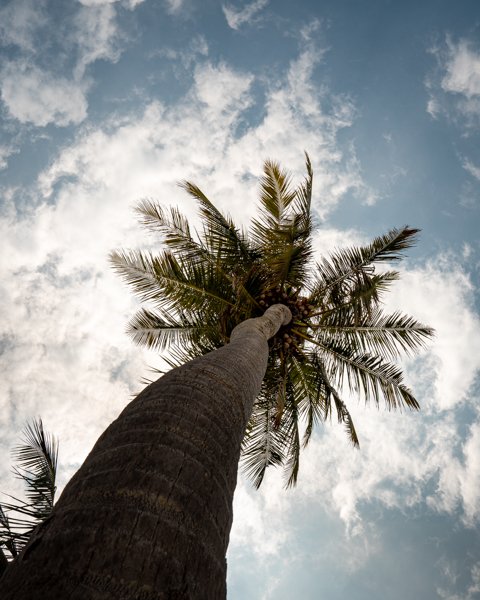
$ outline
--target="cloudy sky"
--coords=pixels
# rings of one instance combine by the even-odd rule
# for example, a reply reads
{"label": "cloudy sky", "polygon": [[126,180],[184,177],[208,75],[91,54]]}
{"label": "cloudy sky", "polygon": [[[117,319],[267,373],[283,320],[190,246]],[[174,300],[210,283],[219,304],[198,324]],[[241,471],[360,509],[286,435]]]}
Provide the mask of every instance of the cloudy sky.
{"label": "cloudy sky", "polygon": [[196,182],[217,205],[247,225],[253,214],[262,162],[267,156],[281,160],[299,179],[304,171],[303,149],[310,153],[315,173],[314,206],[321,225],[314,241],[319,252],[367,240],[405,223],[422,229],[421,241],[402,264],[403,278],[388,301],[389,308],[403,310],[437,329],[436,339],[422,355],[404,362],[408,383],[422,404],[421,414],[392,414],[350,402],[361,443],[360,452],[349,446],[341,428],[332,422],[318,431],[302,461],[298,488],[284,491],[280,473],[271,472],[259,493],[240,477],[229,554],[228,599],[381,600],[474,600],[480,598],[480,389],[477,376],[480,365],[479,270],[480,150],[480,12],[476,0],[323,0],[255,0],[251,2],[208,0],[3,0],[0,4],[0,120],[0,490],[19,491],[10,471],[10,452],[27,420],[39,414],[60,439],[60,489],[77,469],[99,435],[142,386],[141,381],[161,359],[133,346],[123,331],[137,304],[106,262],[110,249],[159,247],[137,224],[131,208],[139,198],[149,197],[178,206],[195,222],[195,206],[175,182],[185,178]]}

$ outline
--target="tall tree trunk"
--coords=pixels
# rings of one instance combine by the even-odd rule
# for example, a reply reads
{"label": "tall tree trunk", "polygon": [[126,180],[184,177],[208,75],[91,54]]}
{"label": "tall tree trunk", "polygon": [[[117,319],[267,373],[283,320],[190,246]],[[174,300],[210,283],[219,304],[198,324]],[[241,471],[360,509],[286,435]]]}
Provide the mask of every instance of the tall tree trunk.
{"label": "tall tree trunk", "polygon": [[269,338],[292,319],[289,309],[281,304],[269,308],[262,317],[245,321],[234,330],[228,345],[171,371],[143,391],[104,432],[80,469],[67,485],[50,516],[34,533],[19,557],[9,566],[0,583],[0,597],[5,600],[224,600],[226,596],[226,553],[232,521],[232,506],[242,439],[266,370]]}

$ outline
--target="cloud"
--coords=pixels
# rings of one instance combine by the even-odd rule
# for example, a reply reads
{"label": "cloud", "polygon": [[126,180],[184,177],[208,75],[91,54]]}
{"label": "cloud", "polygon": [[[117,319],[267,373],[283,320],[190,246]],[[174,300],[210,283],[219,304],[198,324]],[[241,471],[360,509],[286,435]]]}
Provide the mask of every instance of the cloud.
{"label": "cloud", "polygon": [[445,45],[432,48],[430,52],[436,56],[438,64],[439,73],[435,76],[430,76],[426,83],[430,96],[426,110],[434,117],[443,114],[452,114],[454,118],[462,118],[467,126],[477,126],[480,113],[480,53],[474,49],[473,45],[469,40],[461,39],[458,43],[454,43],[451,38],[447,36]]}
{"label": "cloud", "polygon": [[465,40],[460,40],[459,44],[454,44],[451,40],[447,40],[448,48],[448,55],[444,65],[446,73],[442,80],[441,85],[445,91],[462,94],[468,98],[476,97],[480,95],[480,55],[472,50],[469,42]]}
{"label": "cloud", "polygon": [[39,28],[47,24],[48,18],[45,9],[45,3],[41,0],[35,2],[32,0],[19,0],[9,4],[0,10],[0,42],[3,46],[7,46],[11,44],[15,45],[26,51],[34,51],[35,45]]}
{"label": "cloud", "polygon": [[59,126],[63,126],[80,123],[87,115],[87,104],[84,87],[76,82],[63,77],[55,77],[51,73],[36,67],[28,67],[20,63],[12,63],[4,70],[1,85],[1,96],[12,117],[17,119],[22,123],[32,123],[37,126],[44,126],[52,122]]}
{"label": "cloud", "polygon": [[245,23],[251,23],[254,15],[261,10],[268,4],[268,0],[257,0],[244,6],[243,10],[237,10],[231,6],[222,5],[222,9],[226,18],[228,24],[232,29],[237,30]]}
{"label": "cloud", "polygon": [[[11,117],[23,124],[30,123],[40,128],[52,123],[60,127],[79,123],[86,118],[88,108],[87,93],[93,82],[86,75],[87,66],[100,59],[116,62],[121,54],[121,35],[116,22],[116,12],[113,2],[85,2],[77,5],[78,9],[65,16],[63,26],[68,33],[56,39],[63,51],[53,53],[44,40],[50,38],[55,27],[53,16],[48,14],[42,2],[37,6],[25,0],[19,3],[11,3],[3,12],[4,19],[0,39],[3,45],[14,44],[19,48],[19,56],[13,61],[4,61],[0,85],[1,97]],[[73,60],[75,66],[68,68],[64,63],[67,55]],[[35,41],[41,37],[43,42],[39,45]]]}
{"label": "cloud", "polygon": [[[121,0],[78,0],[82,5],[90,7],[97,6],[112,4],[118,1],[123,1]],[[132,9],[139,4],[146,0],[125,0],[129,7]]]}
{"label": "cloud", "polygon": [[480,181],[480,168],[474,165],[467,159],[465,159],[463,165],[464,169],[465,169],[475,178]]}
{"label": "cloud", "polygon": [[209,52],[208,43],[203,35],[198,35],[191,40],[187,46],[180,50],[175,50],[172,48],[165,48],[165,47],[153,50],[148,55],[149,59],[155,56],[165,56],[172,62],[178,59],[180,60],[183,67],[181,71],[181,76],[184,76],[184,69],[188,69],[192,63],[196,61],[198,55],[203,56],[208,56]]}
{"label": "cloud", "polygon": [[75,28],[74,41],[78,49],[78,60],[74,72],[76,79],[82,77],[87,66],[99,59],[108,60],[115,63],[121,55],[121,49],[119,42],[119,33],[115,19],[116,13],[113,4],[104,3],[94,6],[82,7],[75,16],[74,22]]}
{"label": "cloud", "polygon": [[179,12],[181,8],[184,3],[184,0],[165,0],[165,1],[167,5],[167,11],[171,14],[175,14]]}
{"label": "cloud", "polygon": [[[437,588],[437,592],[442,599],[447,600],[473,600],[478,597],[478,593],[480,592],[480,562],[478,562],[470,569],[471,584],[466,591],[466,594],[459,595],[455,593],[451,593],[444,589],[439,587]],[[455,577],[452,583],[455,583],[456,577]]]}

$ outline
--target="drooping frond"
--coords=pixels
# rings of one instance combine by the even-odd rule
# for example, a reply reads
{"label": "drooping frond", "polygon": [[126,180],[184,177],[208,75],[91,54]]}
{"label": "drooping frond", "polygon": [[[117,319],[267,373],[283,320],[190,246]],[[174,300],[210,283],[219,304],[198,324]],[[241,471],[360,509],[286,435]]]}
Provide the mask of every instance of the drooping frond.
{"label": "drooping frond", "polygon": [[286,448],[286,455],[284,475],[285,479],[285,487],[288,488],[296,485],[300,462],[300,455],[301,447],[300,442],[298,406],[291,379],[288,378],[286,384],[286,393],[285,402],[286,410],[283,411],[281,427]]}
{"label": "drooping frond", "polygon": [[[337,391],[331,382],[324,363],[318,359],[318,355],[314,351],[309,354],[308,362],[314,367],[318,377],[318,383],[319,389],[323,391],[325,397],[326,415],[332,414],[331,401],[332,397],[333,399],[337,413],[338,423],[344,425],[348,437],[353,446],[359,448],[359,440],[350,414],[345,404],[339,395]],[[306,444],[309,438],[305,439]]]}
{"label": "drooping frond", "polygon": [[363,396],[365,404],[372,400],[378,405],[383,397],[389,410],[406,407],[415,410],[419,410],[419,405],[409,389],[403,383],[403,374],[400,368],[376,356],[372,356],[367,353],[357,352],[346,343],[338,344],[330,341],[325,343],[315,342],[317,358],[325,365],[327,371],[331,373],[339,383],[341,387],[345,379],[351,392]]}
{"label": "drooping frond", "polygon": [[266,470],[269,466],[279,466],[283,464],[285,458],[284,453],[284,436],[282,431],[275,427],[275,418],[277,409],[270,393],[264,387],[257,398],[244,440],[242,451],[242,462],[244,471],[251,480],[254,487],[258,489],[263,481]]}
{"label": "drooping frond", "polygon": [[25,483],[27,502],[10,496],[16,502],[0,504],[0,546],[7,550],[13,559],[28,540],[34,528],[49,516],[53,507],[56,489],[56,475],[58,459],[58,441],[55,436],[44,430],[41,418],[33,420],[32,425],[28,424],[25,429],[23,443],[13,449],[12,455],[18,466],[13,469],[15,475]]}

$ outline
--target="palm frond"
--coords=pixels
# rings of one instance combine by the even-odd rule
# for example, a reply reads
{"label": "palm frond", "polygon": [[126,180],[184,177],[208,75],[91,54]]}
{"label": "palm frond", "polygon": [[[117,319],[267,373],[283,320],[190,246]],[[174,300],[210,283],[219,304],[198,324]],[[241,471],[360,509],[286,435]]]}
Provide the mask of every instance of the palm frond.
{"label": "palm frond", "polygon": [[15,474],[26,483],[26,495],[31,504],[35,504],[40,512],[45,511],[39,518],[46,518],[52,509],[56,487],[55,483],[58,458],[58,441],[54,435],[44,430],[42,420],[38,418],[33,420],[33,424],[27,424],[24,433],[23,444],[15,447],[11,454],[20,467],[14,469]]}
{"label": "palm frond", "polygon": [[253,240],[262,251],[263,261],[269,268],[271,286],[278,286],[283,290],[286,285],[298,288],[302,286],[308,274],[308,266],[312,253],[311,233],[314,227],[310,211],[313,175],[309,159],[307,154],[307,178],[297,189],[290,190],[291,174],[281,169],[278,163],[266,161],[264,165],[264,176],[261,181],[260,203],[260,218],[252,221]]}
{"label": "palm frond", "polygon": [[316,298],[317,302],[320,300],[319,307],[310,316],[309,318],[320,317],[320,320],[333,315],[341,319],[346,319],[349,315],[353,314],[355,323],[359,325],[376,310],[381,300],[382,294],[387,291],[393,282],[399,280],[399,274],[395,271],[389,271],[379,274],[369,274],[365,273],[350,285],[329,290],[330,293],[322,298]]}
{"label": "palm frond", "polygon": [[276,409],[270,396],[265,394],[265,389],[259,396],[254,406],[253,413],[243,442],[242,455],[242,463],[244,472],[250,478],[255,489],[259,488],[264,478],[266,470],[269,466],[278,466],[284,463],[284,437],[283,432],[274,426]]}
{"label": "palm frond", "polygon": [[27,424],[24,433],[23,443],[15,447],[11,454],[19,466],[13,469],[14,474],[25,483],[27,501],[19,500],[10,496],[16,503],[3,503],[0,507],[0,546],[7,550],[13,559],[28,540],[35,527],[49,516],[54,504],[56,488],[56,475],[58,460],[58,441],[55,436],[44,430],[42,420],[38,418],[33,420],[33,424]]}
{"label": "palm frond", "polygon": [[205,257],[207,250],[200,242],[195,240],[192,236],[187,218],[175,207],[166,208],[157,202],[149,199],[141,199],[134,209],[139,216],[141,224],[147,229],[160,235],[160,240],[169,248],[193,260],[197,260]]}
{"label": "palm frond", "polygon": [[347,344],[336,344],[332,342],[321,343],[310,338],[308,339],[317,345],[316,352],[319,359],[336,380],[342,386],[345,378],[352,393],[363,395],[366,404],[373,400],[377,406],[383,398],[389,410],[406,407],[415,410],[421,408],[411,392],[403,383],[403,374],[400,368],[378,357],[365,353],[358,353]]}
{"label": "palm frond", "polygon": [[264,162],[263,169],[264,173],[260,180],[260,193],[259,220],[254,220],[252,230],[257,240],[265,240],[265,235],[270,230],[274,230],[284,223],[288,208],[296,196],[296,190],[291,190],[290,187],[292,177],[290,172],[282,168],[279,162],[268,159]]}
{"label": "palm frond", "polygon": [[371,273],[375,263],[389,261],[398,261],[405,257],[405,251],[414,246],[417,240],[419,229],[410,229],[407,225],[402,228],[390,230],[387,234],[375,238],[371,244],[367,246],[338,249],[317,263],[317,268],[310,298],[313,303],[318,299],[324,297],[329,290],[332,295],[337,288],[341,288],[344,284],[352,281],[356,282],[367,277]]}
{"label": "palm frond", "polygon": [[286,388],[286,409],[283,413],[284,417],[282,421],[281,427],[286,448],[286,455],[284,476],[285,480],[285,487],[289,488],[296,485],[297,481],[300,462],[300,453],[301,449],[299,427],[299,413],[298,406],[291,379],[288,377]]}
{"label": "palm frond", "polygon": [[186,190],[199,203],[200,213],[204,226],[204,233],[207,244],[213,253],[217,255],[221,252],[222,263],[228,265],[232,268],[239,263],[251,266],[254,260],[259,258],[258,254],[250,245],[246,233],[236,227],[232,219],[223,215],[212,203],[195,184],[187,181],[180,181],[179,186]]}
{"label": "palm frond", "polygon": [[176,257],[168,251],[161,252],[159,256],[155,257],[151,254],[131,250],[110,253],[110,261],[117,272],[125,281],[133,287],[134,293],[144,301],[153,301],[157,307],[181,306],[190,310],[221,310],[226,306],[235,306],[231,299],[232,292],[230,282],[221,276],[215,268],[208,264],[204,265],[195,264]]}
{"label": "palm frond", "polygon": [[356,325],[354,312],[330,313],[317,324],[310,323],[309,327],[314,330],[313,339],[322,342],[332,341],[341,344],[343,340],[347,340],[350,346],[364,352],[377,355],[387,360],[397,359],[403,352],[410,356],[424,348],[427,340],[434,335],[433,329],[422,324],[411,317],[397,312],[390,315],[384,313],[377,308],[361,321],[361,325]]}
{"label": "palm frond", "polygon": [[194,318],[187,316],[182,312],[178,321],[172,315],[161,316],[145,309],[141,309],[130,321],[126,331],[135,344],[161,352],[175,345],[184,346],[197,343],[206,335],[218,338],[218,345],[221,346],[221,338],[218,324],[211,323],[209,318],[199,314]]}

